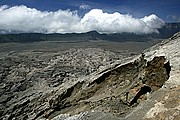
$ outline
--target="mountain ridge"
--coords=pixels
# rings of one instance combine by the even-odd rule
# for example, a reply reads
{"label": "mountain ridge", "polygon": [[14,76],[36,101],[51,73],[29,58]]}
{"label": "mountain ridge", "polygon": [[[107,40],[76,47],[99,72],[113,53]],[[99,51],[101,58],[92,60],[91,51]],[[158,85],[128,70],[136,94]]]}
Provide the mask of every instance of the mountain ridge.
{"label": "mountain ridge", "polygon": [[9,34],[0,34],[0,43],[13,42],[20,42],[24,43],[29,42],[50,41],[84,41],[99,40],[103,40],[120,42],[133,41],[149,41],[155,39],[166,39],[170,37],[177,32],[179,32],[180,30],[180,23],[166,23],[162,28],[158,29],[159,33],[144,34],[126,33],[118,33],[104,34],[106,33],[101,34],[96,31],[92,31],[85,33],[68,33],[64,34],[56,33],[49,34],[35,33],[27,33]]}

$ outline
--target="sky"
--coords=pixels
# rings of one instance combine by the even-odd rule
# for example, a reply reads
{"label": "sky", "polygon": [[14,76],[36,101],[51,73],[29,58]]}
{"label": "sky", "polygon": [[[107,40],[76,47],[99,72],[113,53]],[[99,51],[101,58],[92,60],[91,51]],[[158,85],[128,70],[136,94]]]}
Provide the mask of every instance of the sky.
{"label": "sky", "polygon": [[72,32],[80,33],[95,30],[101,33],[119,33],[124,32],[143,33],[147,33],[158,32],[157,29],[162,27],[165,22],[180,22],[180,0],[0,0],[0,33],[23,32],[50,33],[74,33]]}

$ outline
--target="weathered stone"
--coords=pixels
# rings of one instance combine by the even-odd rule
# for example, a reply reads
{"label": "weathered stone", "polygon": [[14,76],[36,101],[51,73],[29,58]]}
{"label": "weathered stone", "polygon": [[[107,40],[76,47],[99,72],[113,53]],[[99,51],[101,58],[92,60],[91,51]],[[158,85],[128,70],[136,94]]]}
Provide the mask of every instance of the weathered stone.
{"label": "weathered stone", "polygon": [[[15,52],[0,60],[0,79],[0,119],[52,119],[56,120],[61,119],[83,119],[92,120],[95,118],[99,120],[118,119],[125,119],[129,120],[136,119],[178,119],[179,115],[179,96],[180,61],[179,63],[180,55],[179,49],[180,41],[177,33],[174,37],[167,41],[150,48],[140,55],[130,58],[126,58],[123,56],[112,52],[94,48],[80,49],[72,49],[60,52],[44,51],[31,51]],[[147,92],[150,92],[150,97],[147,96]]]}

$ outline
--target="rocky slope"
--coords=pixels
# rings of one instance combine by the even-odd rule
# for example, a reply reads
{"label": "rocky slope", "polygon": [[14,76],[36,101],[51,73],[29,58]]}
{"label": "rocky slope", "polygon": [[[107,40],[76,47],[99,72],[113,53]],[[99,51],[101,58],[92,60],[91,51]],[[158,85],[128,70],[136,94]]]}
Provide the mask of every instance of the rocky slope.
{"label": "rocky slope", "polygon": [[10,53],[7,57],[0,59],[0,117],[6,119],[13,119],[11,118],[23,119],[27,118],[31,119],[35,119],[46,111],[51,109],[50,103],[51,99],[55,96],[57,92],[64,92],[60,89],[66,89],[66,86],[70,86],[74,84],[74,82],[78,82],[78,80],[98,70],[103,69],[103,66],[111,65],[115,61],[124,57],[125,56],[117,55],[114,53],[109,51],[105,51],[101,49],[88,48],[86,49],[73,49],[62,51],[57,52],[51,51],[32,51],[14,52]]}
{"label": "rocky slope", "polygon": [[178,33],[171,38],[146,50],[140,55],[126,58],[123,56],[111,52],[93,48],[81,49],[75,49],[59,52],[28,51],[11,53],[6,57],[0,60],[2,64],[0,66],[0,113],[1,119],[34,119],[73,120],[110,120],[108,119],[116,120],[127,119],[125,120],[144,119],[151,120],[158,119],[156,120],[163,119],[167,120],[172,119],[176,120],[180,119],[180,109],[179,105],[180,101],[180,79],[179,81],[180,75],[180,33]]}

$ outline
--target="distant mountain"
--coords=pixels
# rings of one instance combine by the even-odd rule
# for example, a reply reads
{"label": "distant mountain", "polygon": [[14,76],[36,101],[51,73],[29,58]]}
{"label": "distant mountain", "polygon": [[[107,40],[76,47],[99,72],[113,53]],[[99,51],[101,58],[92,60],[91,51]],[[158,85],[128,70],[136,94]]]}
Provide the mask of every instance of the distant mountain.
{"label": "distant mountain", "polygon": [[59,33],[51,34],[32,33],[8,34],[1,34],[0,37],[0,43],[9,42],[29,42],[48,41],[74,41],[74,42],[78,41],[82,41],[99,40],[117,41],[121,42],[130,41],[145,41],[155,39],[165,39],[170,37],[177,32],[180,31],[180,23],[166,23],[162,28],[158,29],[159,31],[159,33],[146,34],[125,33],[121,33],[105,34],[100,34],[96,31],[92,31],[85,33],[75,33],[57,34]]}
{"label": "distant mountain", "polygon": [[119,33],[109,34],[105,34],[101,35],[101,39],[103,40],[118,41],[145,41],[155,39],[165,39],[169,38],[175,34],[176,33],[180,31],[180,23],[166,23],[162,28],[158,29],[159,33],[143,34],[127,33]]}
{"label": "distant mountain", "polygon": [[164,27],[163,25],[163,27],[159,29],[160,34],[159,35],[160,38],[169,38],[175,34],[176,33],[180,31],[180,23],[166,23]]}
{"label": "distant mountain", "polygon": [[47,41],[81,41],[96,40],[100,38],[101,38],[101,36],[98,32],[94,31],[90,31],[92,32],[82,33],[74,33],[58,34],[59,33],[49,34],[33,33],[28,33],[12,34],[1,34],[0,37],[0,43],[9,42],[30,42]]}

